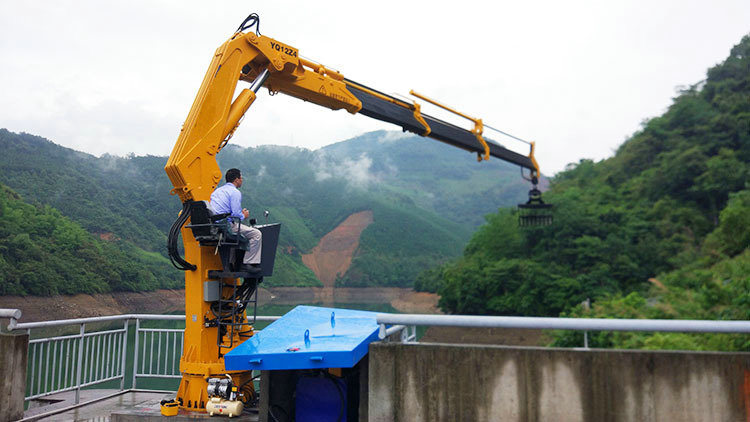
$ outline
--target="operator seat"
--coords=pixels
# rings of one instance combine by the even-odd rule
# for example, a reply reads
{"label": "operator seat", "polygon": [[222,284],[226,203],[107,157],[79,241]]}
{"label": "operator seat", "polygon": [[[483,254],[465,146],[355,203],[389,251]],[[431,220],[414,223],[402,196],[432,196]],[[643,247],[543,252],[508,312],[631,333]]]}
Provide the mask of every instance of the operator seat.
{"label": "operator seat", "polygon": [[232,230],[232,220],[240,220],[228,214],[215,214],[207,201],[195,201],[190,208],[191,223],[187,227],[191,229],[195,238],[201,246],[215,248],[220,256],[223,268],[219,270],[209,270],[208,274],[209,278],[252,278],[256,279],[272,275],[280,228],[279,223],[256,226],[254,218],[250,220],[251,225],[260,230],[262,234],[262,245],[260,271],[252,273],[242,271],[242,259],[245,251],[250,250],[249,241],[236,230]]}

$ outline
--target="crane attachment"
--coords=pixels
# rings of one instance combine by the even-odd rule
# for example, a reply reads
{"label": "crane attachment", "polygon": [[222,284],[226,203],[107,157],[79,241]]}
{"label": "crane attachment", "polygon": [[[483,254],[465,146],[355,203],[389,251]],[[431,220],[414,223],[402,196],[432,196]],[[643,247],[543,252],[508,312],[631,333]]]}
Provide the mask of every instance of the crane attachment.
{"label": "crane attachment", "polygon": [[[492,156],[507,161],[515,163],[530,170],[530,176],[525,178],[533,183],[533,187],[529,192],[529,198],[526,203],[518,204],[519,225],[523,227],[534,226],[543,226],[550,225],[554,219],[551,211],[552,205],[545,203],[542,199],[542,192],[537,188],[538,178],[540,174],[539,167],[534,155],[535,143],[526,141],[488,126],[487,127],[519,141],[526,143],[530,146],[530,152],[528,157],[517,154],[483,137],[484,126],[482,119],[474,118],[416,92],[411,89],[410,94],[441,108],[464,118],[474,123],[474,128],[470,131],[476,138],[484,152],[476,151],[478,161],[487,160]],[[469,149],[470,145],[465,144],[466,138],[457,136],[453,138],[439,139],[460,148]],[[415,106],[419,107],[416,101]]]}

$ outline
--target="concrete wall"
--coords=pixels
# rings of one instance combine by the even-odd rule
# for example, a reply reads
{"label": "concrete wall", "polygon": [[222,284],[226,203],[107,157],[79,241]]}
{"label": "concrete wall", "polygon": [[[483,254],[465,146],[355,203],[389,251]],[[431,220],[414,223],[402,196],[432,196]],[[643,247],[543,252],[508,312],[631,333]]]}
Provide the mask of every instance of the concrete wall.
{"label": "concrete wall", "polygon": [[12,335],[0,334],[0,421],[9,421],[22,419],[24,410],[24,399],[26,384],[27,352],[28,348],[28,335],[24,334],[20,335]]}
{"label": "concrete wall", "polygon": [[464,345],[372,343],[369,354],[369,421],[597,421],[750,421],[750,353],[721,353],[583,350]]}

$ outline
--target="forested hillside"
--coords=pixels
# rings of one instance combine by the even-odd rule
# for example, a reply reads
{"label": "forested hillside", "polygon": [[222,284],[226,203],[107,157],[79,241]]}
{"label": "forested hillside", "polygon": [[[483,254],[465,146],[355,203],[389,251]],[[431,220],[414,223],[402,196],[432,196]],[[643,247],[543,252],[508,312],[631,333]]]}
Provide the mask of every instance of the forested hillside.
{"label": "forested hillside", "polygon": [[[392,132],[375,132],[316,151],[299,148],[268,146],[244,149],[230,145],[218,155],[221,168],[239,167],[245,176],[244,203],[256,217],[266,208],[271,212],[270,221],[283,223],[275,274],[265,283],[280,285],[321,285],[314,274],[302,264],[300,255],[310,251],[324,235],[355,211],[372,210],[375,222],[364,231],[350,271],[340,277],[337,284],[348,286],[382,285],[391,286],[409,286],[420,271],[459,255],[474,226],[486,212],[522,200],[516,168],[491,162],[479,164],[466,152],[436,142],[420,144],[411,137],[394,136]],[[108,287],[95,287],[75,281],[61,289],[34,289],[18,284],[4,284],[4,294],[34,294],[167,287],[183,276],[164,259],[166,233],[181,207],[177,198],[169,195],[171,186],[163,169],[167,157],[106,156],[98,157],[61,147],[48,140],[28,134],[16,134],[0,128],[0,182],[14,190],[29,207],[55,212],[89,234],[95,244],[105,247],[113,246],[149,255],[163,267],[143,269],[150,274],[147,281],[127,280],[133,288],[105,278]],[[37,245],[45,252],[37,258],[25,257],[39,268],[59,268],[48,260],[55,255],[52,246],[62,242],[58,239],[51,243],[43,241]],[[15,259],[7,249],[0,249],[0,256],[10,263]],[[449,211],[456,203],[466,207],[461,214]],[[20,283],[34,284],[34,278],[19,277]],[[434,198],[450,197],[453,205]],[[21,234],[27,227],[13,231]],[[74,280],[65,275],[60,280]],[[496,190],[489,185],[503,186]]]}
{"label": "forested hillside", "polygon": [[222,168],[238,167],[244,172],[243,188],[255,209],[268,209],[284,224],[291,224],[302,235],[293,235],[281,240],[286,251],[301,265],[300,254],[311,250],[320,238],[353,213],[365,210],[373,210],[374,222],[363,232],[359,251],[355,256],[350,270],[338,281],[338,285],[351,286],[375,285],[398,286],[409,286],[420,271],[434,264],[458,255],[470,234],[469,228],[447,220],[427,210],[418,207],[406,196],[384,195],[374,188],[379,184],[377,174],[373,173],[366,158],[358,162],[320,160],[321,152],[287,147],[267,146],[245,149],[229,147],[231,153],[219,158]]}
{"label": "forested hillside", "polygon": [[157,253],[145,251],[124,240],[114,238],[104,241],[93,236],[76,223],[61,215],[59,211],[48,206],[33,206],[24,202],[20,196],[4,185],[0,185],[0,266],[0,295],[16,294],[47,295],[87,292],[132,291],[149,290],[161,287],[180,287],[183,283],[182,279],[170,269],[168,261]]}
{"label": "forested hillside", "polygon": [[[642,129],[623,144],[613,157],[596,163],[585,159],[555,176],[544,200],[555,204],[555,222],[551,227],[520,230],[513,212],[507,209],[489,216],[457,261],[421,274],[417,287],[440,292],[442,309],[452,313],[509,315],[627,317],[724,319],[750,319],[750,160],[750,36],[745,37],[724,62],[708,70],[706,80],[681,91],[667,111],[661,116],[645,122]],[[678,348],[701,348],[750,350],[749,336],[737,337],[639,334],[625,333],[603,333],[594,337],[594,346]],[[559,335],[557,344],[582,344],[574,334]],[[587,298],[593,299],[593,309],[587,312],[579,304]]]}
{"label": "forested hillside", "polygon": [[[386,195],[401,197],[458,223],[470,225],[473,230],[483,223],[485,215],[496,212],[499,207],[514,206],[525,199],[530,185],[519,176],[519,168],[494,158],[477,164],[474,154],[443,144],[432,139],[396,132],[379,131],[366,134],[354,139],[327,146],[319,151],[320,161],[325,162],[370,162],[370,173],[377,183],[372,183],[370,190],[376,190]],[[519,152],[526,153],[527,146],[523,145]],[[542,185],[547,182],[543,177]]]}

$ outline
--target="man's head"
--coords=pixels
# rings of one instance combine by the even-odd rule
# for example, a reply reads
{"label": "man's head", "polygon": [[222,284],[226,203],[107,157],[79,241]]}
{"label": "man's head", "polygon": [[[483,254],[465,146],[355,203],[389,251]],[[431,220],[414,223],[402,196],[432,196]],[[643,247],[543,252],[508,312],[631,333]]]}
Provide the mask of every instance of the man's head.
{"label": "man's head", "polygon": [[242,183],[242,177],[239,169],[234,168],[227,170],[225,178],[227,183],[233,183],[237,188],[241,187]]}

